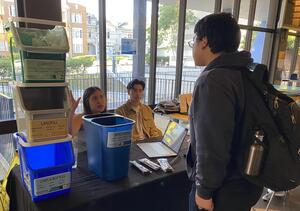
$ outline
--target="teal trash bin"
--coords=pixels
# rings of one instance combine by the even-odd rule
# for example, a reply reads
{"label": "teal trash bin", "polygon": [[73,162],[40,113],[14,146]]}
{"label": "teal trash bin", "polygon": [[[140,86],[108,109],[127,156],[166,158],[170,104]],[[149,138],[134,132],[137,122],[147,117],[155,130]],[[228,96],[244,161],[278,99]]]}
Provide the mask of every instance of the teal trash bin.
{"label": "teal trash bin", "polygon": [[129,160],[131,141],[131,135],[132,127],[135,122],[132,120],[118,115],[110,114],[105,113],[103,116],[91,118],[83,117],[84,121],[84,136],[87,143],[88,155],[88,164],[90,169],[94,172],[101,178],[106,181],[113,181],[121,179],[128,175],[128,170]]}

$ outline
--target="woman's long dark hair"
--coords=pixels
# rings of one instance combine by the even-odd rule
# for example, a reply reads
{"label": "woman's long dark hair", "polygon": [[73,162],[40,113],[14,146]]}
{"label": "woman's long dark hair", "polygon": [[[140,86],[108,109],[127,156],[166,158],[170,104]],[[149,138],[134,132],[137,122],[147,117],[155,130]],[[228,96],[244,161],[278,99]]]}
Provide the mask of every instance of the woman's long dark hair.
{"label": "woman's long dark hair", "polygon": [[[91,87],[87,88],[84,92],[83,97],[83,104],[84,112],[85,116],[87,114],[92,114],[91,108],[90,107],[89,100],[90,96],[96,92],[97,91],[101,91],[99,92],[105,93],[98,87]],[[106,105],[105,108],[103,112],[106,112]]]}

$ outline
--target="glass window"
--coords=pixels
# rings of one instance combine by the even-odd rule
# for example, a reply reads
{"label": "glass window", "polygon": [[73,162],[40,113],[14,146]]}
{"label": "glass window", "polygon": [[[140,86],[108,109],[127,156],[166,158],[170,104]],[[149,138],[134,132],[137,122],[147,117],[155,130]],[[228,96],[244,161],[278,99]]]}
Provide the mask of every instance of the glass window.
{"label": "glass window", "polygon": [[[151,2],[144,0],[140,1],[128,0],[121,1],[117,0],[111,0],[106,2],[106,25],[107,37],[106,41],[107,59],[107,93],[109,101],[108,106],[109,109],[114,109],[125,103],[128,99],[127,85],[134,77],[145,81],[146,86],[144,92],[144,103],[147,104],[148,96],[149,63],[150,59],[150,47],[151,15]],[[139,26],[138,19],[134,20],[134,13],[142,18],[146,18],[146,26],[145,30]],[[145,55],[142,59],[138,53],[137,54],[138,49],[143,49],[145,46]],[[118,4],[118,9],[114,6]],[[144,58],[145,63],[141,62]],[[144,32],[145,36],[141,36]],[[141,46],[137,46],[141,43]],[[139,41],[140,38],[142,42]]]}
{"label": "glass window", "polygon": [[[106,2],[106,21],[106,30],[109,35],[106,41],[107,55],[107,93],[109,101],[108,104],[108,108],[112,109],[118,107],[127,101],[128,97],[127,91],[126,87],[128,83],[132,78],[133,66],[133,53],[129,52],[123,54],[121,47],[122,43],[125,39],[130,39],[129,34],[133,34],[133,14],[134,0],[127,0],[121,1],[115,0],[111,0]],[[117,9],[114,5],[119,5]],[[133,40],[128,40],[129,43]]]}
{"label": "glass window", "polygon": [[208,0],[201,0],[200,3],[196,0],[188,0],[187,3],[186,19],[185,28],[185,40],[184,44],[183,63],[182,76],[181,93],[189,93],[193,92],[194,84],[201,72],[204,68],[195,67],[193,57],[192,48],[187,43],[192,40],[194,36],[194,27],[198,20],[209,14],[213,13],[214,9],[214,1]]}
{"label": "glass window", "polygon": [[240,4],[239,19],[238,23],[243,25],[247,25],[248,23],[249,10],[250,6],[250,0],[241,0]]}
{"label": "glass window", "polygon": [[[16,8],[13,1],[5,1],[5,5],[0,3],[0,15],[2,15],[0,22],[0,111],[0,121],[11,119],[15,118],[13,106],[12,95],[12,90],[8,82],[12,80],[12,72],[11,59],[9,50],[8,45],[8,37],[6,33],[3,29],[4,25],[8,22],[8,17],[16,15]],[[18,61],[18,54],[15,54],[15,60]],[[1,139],[0,142],[1,144]]]}
{"label": "glass window", "polygon": [[270,6],[270,0],[257,0],[256,7],[254,23],[254,26],[262,27],[267,28],[272,28],[274,27],[272,23],[273,18],[275,18],[274,11],[271,10],[272,6],[273,8],[275,4],[276,6],[275,0]]}
{"label": "glass window", "polygon": [[81,53],[79,54],[83,53],[83,48],[82,44],[73,44],[73,51],[74,53],[78,54]]}
{"label": "glass window", "polygon": [[[99,39],[90,39],[88,36],[88,31],[92,31],[99,32],[97,22],[99,18],[98,4],[98,0],[88,0],[84,1],[72,0],[62,0],[61,2],[62,14],[65,14],[66,18],[66,28],[69,41],[70,50],[67,55],[66,66],[67,70],[66,75],[66,80],[69,84],[75,98],[82,97],[85,89],[92,86],[96,86],[100,87],[99,55]],[[82,100],[81,100],[76,112],[83,112]],[[88,17],[92,20],[96,20],[96,22],[88,22]]]}
{"label": "glass window", "polygon": [[76,19],[75,15],[77,14],[73,13],[71,15],[71,19],[73,23],[76,23]]}
{"label": "glass window", "polygon": [[82,15],[79,13],[72,13],[71,15],[71,19],[73,23],[82,23]]}
{"label": "glass window", "polygon": [[299,46],[298,50],[296,64],[294,73],[298,74],[297,75],[298,80],[300,77],[300,48]]}
{"label": "glass window", "polygon": [[225,12],[233,14],[234,2],[234,0],[222,0],[222,3],[221,12]]}
{"label": "glass window", "polygon": [[271,50],[272,34],[263,32],[254,31],[252,34],[251,50],[250,51],[255,63],[262,63],[267,65],[269,56]]}
{"label": "glass window", "polygon": [[155,102],[157,103],[163,100],[169,100],[174,98],[175,79],[176,69],[177,47],[178,28],[179,12],[179,2],[176,0],[171,0],[169,1],[160,1],[158,15],[158,33],[157,54],[156,75],[156,79]]}
{"label": "glass window", "polygon": [[83,37],[83,33],[81,28],[72,28],[72,38],[82,38]]}
{"label": "glass window", "polygon": [[281,82],[283,80],[288,80],[290,76],[290,71],[293,57],[293,53],[295,45],[295,41],[296,37],[291,35],[286,36],[284,35],[283,34],[282,41],[280,44],[280,48],[278,58],[277,68],[276,70],[274,79],[276,84]]}
{"label": "glass window", "polygon": [[241,50],[245,50],[246,37],[247,31],[248,30],[241,30],[241,38],[240,45],[238,50],[241,51]]}
{"label": "glass window", "polygon": [[[6,33],[3,29],[4,24],[8,23],[8,18],[11,16],[16,16],[16,9],[15,4],[13,0],[0,1],[0,16],[2,16],[0,19],[0,122],[11,119],[15,119],[14,108],[13,109],[12,89],[10,85],[9,87],[9,83],[12,79],[12,72],[11,59],[8,46],[8,37]],[[0,180],[4,180],[3,179],[9,168],[9,165],[13,158],[15,152],[15,148],[12,134],[6,134],[4,135],[0,135]],[[18,53],[14,53],[16,62],[19,62]]]}
{"label": "glass window", "polygon": [[82,17],[80,13],[76,13],[75,20],[76,18],[75,22],[78,23],[82,23]]}
{"label": "glass window", "polygon": [[10,3],[12,3],[9,7],[9,15],[12,16],[16,16],[16,11],[15,6],[13,2]]}
{"label": "glass window", "polygon": [[82,23],[82,17],[80,13],[72,13],[71,18],[72,16],[72,22],[75,23]]}

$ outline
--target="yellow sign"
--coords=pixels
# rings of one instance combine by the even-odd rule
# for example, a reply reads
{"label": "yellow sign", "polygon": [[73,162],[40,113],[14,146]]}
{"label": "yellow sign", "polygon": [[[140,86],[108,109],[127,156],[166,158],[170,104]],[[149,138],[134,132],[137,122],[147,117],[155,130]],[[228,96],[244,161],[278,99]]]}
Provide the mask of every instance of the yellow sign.
{"label": "yellow sign", "polygon": [[45,139],[57,137],[62,137],[67,136],[67,119],[65,118],[59,118],[57,119],[30,120],[29,123],[29,128],[28,135],[30,140],[43,139]]}

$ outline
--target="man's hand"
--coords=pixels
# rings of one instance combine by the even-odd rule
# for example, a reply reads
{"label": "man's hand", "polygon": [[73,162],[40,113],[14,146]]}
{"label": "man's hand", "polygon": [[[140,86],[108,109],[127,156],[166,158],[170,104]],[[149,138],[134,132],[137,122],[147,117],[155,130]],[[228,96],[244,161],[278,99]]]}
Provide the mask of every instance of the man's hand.
{"label": "man's hand", "polygon": [[204,199],[197,195],[197,192],[195,195],[195,201],[198,208],[198,209],[202,209],[201,208],[209,211],[213,211],[213,207],[214,207],[212,199]]}

